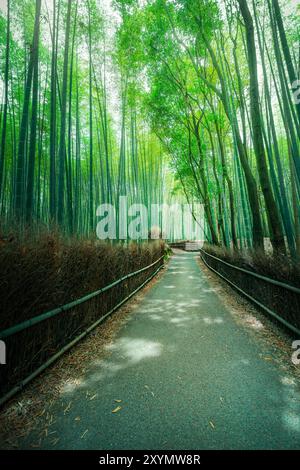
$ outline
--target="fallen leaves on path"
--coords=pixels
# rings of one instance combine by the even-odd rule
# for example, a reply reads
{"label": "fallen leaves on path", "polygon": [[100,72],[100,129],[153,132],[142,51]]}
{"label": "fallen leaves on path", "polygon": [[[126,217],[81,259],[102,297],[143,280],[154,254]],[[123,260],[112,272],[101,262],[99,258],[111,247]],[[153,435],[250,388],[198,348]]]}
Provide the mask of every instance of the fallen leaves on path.
{"label": "fallen leaves on path", "polygon": [[155,397],[155,395],[153,391],[151,391],[149,386],[147,385],[145,385],[145,387],[148,391],[149,390],[153,397]]}
{"label": "fallen leaves on path", "polygon": [[73,402],[69,402],[69,403],[65,409],[64,410],[64,414],[65,414],[70,410],[71,406],[71,403]]}
{"label": "fallen leaves on path", "polygon": [[52,446],[54,446],[58,443],[60,439],[58,438],[56,438],[51,441]]}
{"label": "fallen leaves on path", "polygon": [[122,408],[123,407],[120,406],[116,407],[113,411],[112,409],[112,413],[116,413],[122,409]]}
{"label": "fallen leaves on path", "polygon": [[266,356],[263,358],[265,361],[272,361],[273,360],[272,357]]}

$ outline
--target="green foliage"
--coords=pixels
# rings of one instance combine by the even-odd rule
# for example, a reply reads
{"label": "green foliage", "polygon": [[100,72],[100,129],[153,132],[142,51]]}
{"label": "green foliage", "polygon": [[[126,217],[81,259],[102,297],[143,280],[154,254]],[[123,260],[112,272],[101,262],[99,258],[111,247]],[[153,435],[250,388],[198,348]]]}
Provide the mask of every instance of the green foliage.
{"label": "green foliage", "polygon": [[[208,238],[216,244],[227,244],[230,237],[234,246],[252,245],[256,238],[256,224],[264,226],[263,235],[274,241],[274,230],[286,234],[291,254],[300,253],[299,193],[300,182],[299,145],[299,124],[300,108],[294,105],[288,83],[292,70],[299,70],[299,13],[296,6],[291,4],[286,12],[274,13],[274,1],[247,2],[255,31],[256,55],[259,65],[258,112],[253,114],[253,64],[247,48],[247,30],[241,7],[246,2],[223,0],[112,0],[110,9],[105,12],[100,0],[71,1],[69,52],[65,58],[67,0],[43,3],[40,22],[38,77],[38,114],[36,126],[32,124],[32,94],[29,105],[23,166],[25,176],[28,163],[28,145],[32,130],[38,131],[34,160],[34,178],[32,183],[23,177],[24,195],[33,184],[34,200],[32,218],[51,223],[57,220],[58,203],[57,199],[58,179],[65,189],[60,204],[63,217],[61,223],[67,232],[88,233],[91,228],[91,214],[101,202],[117,202],[119,195],[127,194],[132,202],[161,202],[177,195],[193,202],[200,201],[204,203]],[[0,127],[6,136],[5,153],[0,159],[0,170],[3,163],[3,179],[0,183],[1,214],[8,224],[13,218],[16,193],[17,173],[16,161],[29,60],[31,56],[36,2],[11,0],[11,21],[7,124],[3,125],[4,105],[1,109]],[[0,17],[0,63],[1,79],[5,76],[6,46],[6,17]],[[65,96],[67,108],[62,112],[64,65],[67,58],[67,67]],[[262,152],[257,156],[256,117],[261,128],[260,147]],[[65,140],[66,146],[66,159],[63,165],[58,151]],[[271,193],[275,200],[274,212],[270,210],[266,193]],[[275,225],[270,224],[272,212],[280,213]],[[49,203],[54,193],[54,211]],[[21,210],[20,227],[25,227]],[[266,163],[262,179],[262,158]],[[60,132],[65,119],[66,129]]]}

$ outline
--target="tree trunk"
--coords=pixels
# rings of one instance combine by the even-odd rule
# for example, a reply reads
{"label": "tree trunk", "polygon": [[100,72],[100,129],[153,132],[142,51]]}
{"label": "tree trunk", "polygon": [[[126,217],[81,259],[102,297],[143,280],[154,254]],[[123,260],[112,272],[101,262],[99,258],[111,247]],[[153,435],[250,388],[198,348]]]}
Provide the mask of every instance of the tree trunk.
{"label": "tree trunk", "polygon": [[248,62],[250,77],[250,107],[253,135],[253,142],[254,148],[261,186],[263,193],[265,202],[272,245],[275,251],[285,252],[285,244],[278,208],[273,195],[269,178],[263,139],[261,114],[259,100],[259,93],[256,51],[253,20],[249,9],[246,0],[238,0],[245,25],[248,56]]}
{"label": "tree trunk", "polygon": [[[280,8],[278,0],[272,0],[273,7],[276,21],[278,29],[284,57],[288,73],[291,86],[295,83],[298,77],[294,66],[287,39],[284,27]],[[300,126],[300,103],[295,104],[299,123]]]}
{"label": "tree trunk", "polygon": [[39,54],[37,45],[37,51],[35,55],[34,71],[33,76],[32,101],[31,121],[30,132],[30,138],[28,160],[27,184],[26,203],[26,221],[27,223],[31,221],[33,209],[34,187],[35,160],[36,154],[36,143],[37,125],[38,103],[38,85],[39,81],[38,76],[38,56]]}
{"label": "tree trunk", "polygon": [[29,119],[29,108],[33,74],[35,63],[36,65],[36,57],[38,50],[40,23],[41,0],[36,0],[35,17],[34,31],[33,36],[26,80],[24,97],[22,114],[19,137],[17,161],[16,187],[15,204],[15,214],[18,220],[23,218],[24,200],[24,182],[25,170],[24,166],[28,123]]}
{"label": "tree trunk", "polygon": [[5,60],[4,83],[4,95],[3,116],[2,129],[0,149],[0,202],[2,198],[3,184],[3,178],[5,155],[6,134],[7,124],[8,98],[9,74],[10,48],[10,0],[7,0],[7,19],[6,42],[6,56]]}
{"label": "tree trunk", "polygon": [[56,78],[57,70],[56,39],[56,0],[53,0],[53,20],[52,43],[51,75],[50,107],[50,164],[49,187],[49,200],[50,218],[53,222],[56,217],[56,99],[57,101],[56,92]]}
{"label": "tree trunk", "polygon": [[58,156],[59,162],[59,170],[58,193],[58,203],[57,220],[60,226],[63,224],[64,210],[65,177],[66,149],[66,123],[67,101],[67,92],[68,72],[69,50],[70,27],[71,11],[72,0],[68,0],[67,14],[66,23],[66,28],[64,50],[63,77],[61,96],[61,111],[60,134],[60,139]]}

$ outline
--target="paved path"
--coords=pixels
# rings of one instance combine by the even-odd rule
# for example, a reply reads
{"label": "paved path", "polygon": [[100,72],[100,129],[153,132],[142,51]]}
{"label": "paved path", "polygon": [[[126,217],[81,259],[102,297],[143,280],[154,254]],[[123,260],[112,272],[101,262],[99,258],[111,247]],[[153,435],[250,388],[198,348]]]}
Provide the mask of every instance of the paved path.
{"label": "paved path", "polygon": [[[95,362],[80,387],[65,392],[64,400],[73,402],[70,411],[64,414],[60,408],[57,414],[55,427],[60,438],[56,448],[79,449],[223,449],[300,448],[300,397],[298,385],[286,378],[277,364],[262,360],[259,343],[253,340],[243,326],[238,325],[207,281],[193,254],[177,254],[170,262],[168,270],[158,283],[148,292],[136,311],[119,333],[111,347],[111,354],[104,359],[95,358]],[[86,399],[87,390],[97,391],[97,396],[91,400]],[[120,411],[111,413],[116,406],[122,406]],[[119,404],[113,400],[123,400]]]}

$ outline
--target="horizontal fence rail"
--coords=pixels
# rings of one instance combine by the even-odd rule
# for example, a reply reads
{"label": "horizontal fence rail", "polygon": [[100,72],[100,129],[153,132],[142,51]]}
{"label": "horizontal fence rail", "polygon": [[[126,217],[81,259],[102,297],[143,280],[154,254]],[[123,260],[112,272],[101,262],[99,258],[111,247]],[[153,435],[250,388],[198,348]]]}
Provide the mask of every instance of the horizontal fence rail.
{"label": "horizontal fence rail", "polygon": [[[17,393],[29,382],[54,362],[68,350],[77,343],[147,284],[164,266],[164,254],[158,260],[136,271],[129,273],[108,285],[81,298],[10,327],[0,332],[0,338],[5,340],[7,352],[7,364],[0,369],[0,406]],[[79,312],[77,307],[85,303],[90,307],[83,312]],[[96,303],[101,296],[101,304]],[[69,312],[66,319],[65,312]]]}
{"label": "horizontal fence rail", "polygon": [[124,276],[105,287],[91,293],[81,298],[76,300],[57,308],[44,313],[40,315],[34,317],[21,323],[6,329],[0,332],[0,340],[5,338],[28,328],[32,326],[56,315],[66,311],[87,301],[111,289],[124,281],[145,271],[159,263],[163,259],[164,255],[157,260],[153,263],[141,269]]}
{"label": "horizontal fence rail", "polygon": [[213,271],[233,287],[286,327],[295,334],[300,335],[300,289],[286,283],[279,281],[270,278],[248,270],[234,265],[211,254],[200,248],[200,255],[202,260],[209,269]]}

